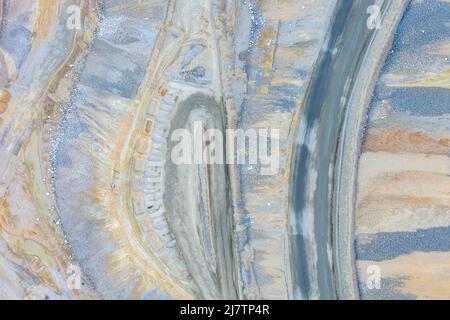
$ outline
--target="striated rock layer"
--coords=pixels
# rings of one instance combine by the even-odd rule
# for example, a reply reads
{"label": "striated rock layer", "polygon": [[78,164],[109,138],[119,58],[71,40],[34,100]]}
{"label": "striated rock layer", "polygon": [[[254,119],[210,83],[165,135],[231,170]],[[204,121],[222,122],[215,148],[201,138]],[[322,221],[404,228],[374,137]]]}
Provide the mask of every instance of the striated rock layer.
{"label": "striated rock layer", "polygon": [[[311,71],[323,42],[334,3],[329,1],[140,0],[123,1],[109,0],[5,0],[1,3],[0,56],[0,261],[0,298],[150,299],[291,298],[287,235],[287,172],[292,120],[302,100]],[[168,138],[177,129],[193,130],[194,121],[202,121],[205,128],[276,128],[280,132],[281,155],[281,169],[273,176],[260,176],[260,165],[175,166],[168,160],[175,146]]]}
{"label": "striated rock layer", "polygon": [[[377,85],[369,117],[363,152],[359,164],[358,195],[356,211],[356,256],[362,298],[383,299],[450,299],[450,272],[450,156],[450,94],[448,90],[450,63],[450,52],[446,44],[449,40],[449,30],[450,4],[446,1],[412,1],[400,25],[394,45]],[[378,266],[381,277],[381,288],[372,290],[366,283],[371,275],[370,266]]]}
{"label": "striated rock layer", "polygon": [[[295,252],[289,233],[290,180],[296,132],[304,119],[304,101],[320,55],[335,63],[335,55],[353,60],[354,53],[341,50],[339,37],[334,38],[337,47],[329,47],[330,21],[335,21],[337,1],[323,0],[0,0],[0,299],[298,299],[295,277],[307,258]],[[449,298],[449,159],[450,137],[448,97],[449,81],[449,1],[413,1],[403,20],[393,49],[374,95],[359,169],[355,237],[356,264],[361,298]],[[280,152],[275,171],[267,175],[265,164],[200,163],[175,165],[172,156],[180,150],[171,137],[180,131],[195,135],[197,122],[203,129],[277,129],[280,133],[263,147]],[[367,270],[375,265],[381,269],[382,285],[379,291],[367,290]],[[312,208],[298,229],[313,240],[315,212]],[[349,254],[331,269],[326,276],[335,281],[336,267],[345,269],[344,277],[352,278]],[[339,260],[336,243],[320,246],[321,260]],[[351,239],[353,233],[346,229],[343,237],[332,237],[332,224],[321,232],[331,239]],[[388,14],[400,16],[400,4],[384,1]],[[319,259],[308,260],[316,278],[322,277]],[[351,78],[340,83],[347,96],[337,98],[344,110]],[[354,7],[364,13],[369,0],[355,3]],[[202,139],[200,146],[206,149],[214,142]],[[355,25],[342,20],[343,32]],[[432,19],[421,19],[423,12],[428,12]],[[348,68],[344,62],[332,72]],[[331,197],[334,172],[329,177]],[[360,17],[357,26],[364,25],[366,17]],[[307,297],[320,297],[315,291]],[[315,193],[313,184],[307,194]],[[219,147],[217,153],[229,151]]]}

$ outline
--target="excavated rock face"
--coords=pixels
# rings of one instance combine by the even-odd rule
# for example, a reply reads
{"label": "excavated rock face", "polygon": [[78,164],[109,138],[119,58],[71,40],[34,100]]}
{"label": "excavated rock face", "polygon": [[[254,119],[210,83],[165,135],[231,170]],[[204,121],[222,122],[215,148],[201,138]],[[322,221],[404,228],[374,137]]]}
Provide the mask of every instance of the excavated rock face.
{"label": "excavated rock face", "polygon": [[[412,1],[401,22],[394,43],[378,82],[371,106],[363,150],[359,163],[358,192],[356,207],[356,234],[355,241],[361,296],[370,299],[414,298],[423,299],[448,299],[450,282],[450,200],[449,196],[450,176],[450,94],[449,90],[450,50],[448,46],[450,38],[450,4],[445,1]],[[366,273],[370,266],[376,266],[381,273],[382,279],[379,290],[371,290],[367,285],[367,280],[371,273]]]}
{"label": "excavated rock face", "polygon": [[[194,131],[197,122],[203,130],[214,129],[224,132],[226,128],[273,127],[282,130],[281,142],[284,154],[290,144],[288,134],[297,103],[305,90],[305,83],[326,31],[326,22],[310,26],[315,10],[331,16],[333,4],[327,1],[285,1],[276,5],[279,14],[274,14],[270,3],[224,1],[205,1],[19,0],[1,2],[0,61],[0,135],[1,171],[0,298],[110,298],[129,299],[204,298],[288,298],[289,264],[286,259],[289,252],[286,240],[287,177],[284,173],[289,158],[283,155],[282,170],[269,177],[259,176],[259,165],[241,166],[226,163],[174,165],[171,157],[178,145],[169,138],[178,130]],[[226,154],[225,139],[215,152]],[[210,147],[211,141],[202,141],[203,147]],[[303,8],[298,15],[291,12]]]}
{"label": "excavated rock face", "polygon": [[[297,227],[292,216],[294,148],[303,125],[305,100],[322,55],[346,54],[327,47],[337,2],[325,0],[0,0],[0,299],[277,299],[302,298],[297,281],[306,278],[311,299],[322,296],[312,280],[322,283],[320,271],[314,280],[298,274],[307,259],[309,268],[336,260],[332,242],[320,247],[322,258],[294,253],[293,239],[306,237],[315,249],[313,221],[327,220],[311,210]],[[432,295],[429,287],[420,292],[414,290],[428,275],[415,273],[407,265],[426,260],[438,282],[448,283],[448,195],[448,108],[441,104],[425,115],[406,112],[395,93],[391,104],[376,96],[359,166],[358,193],[355,205],[355,233],[348,231],[348,238],[355,236],[357,270],[351,275],[359,280],[361,298],[379,298],[364,289],[366,267],[377,262],[387,274],[385,292],[421,297],[445,297],[446,293]],[[252,150],[242,153],[245,162],[238,165],[226,129],[240,130],[251,138],[251,129],[278,130],[262,147],[280,155],[273,171],[267,174],[261,161],[248,163]],[[381,78],[403,95],[415,86],[427,91],[437,101],[446,97],[447,71],[421,78],[385,73]],[[429,55],[448,56],[447,38],[439,37],[440,43],[424,43]],[[437,237],[439,241],[430,246],[411,247],[411,237]],[[174,157],[193,160],[199,147],[201,162],[175,163]],[[399,244],[391,249],[378,245],[383,238]],[[314,152],[317,143],[312,139],[300,143]],[[196,139],[196,133],[218,132],[224,135],[206,136]],[[392,162],[392,169],[380,168],[379,162]],[[194,146],[189,156],[183,146]],[[332,230],[323,229],[321,233],[331,235]],[[314,179],[320,172],[308,174]]]}

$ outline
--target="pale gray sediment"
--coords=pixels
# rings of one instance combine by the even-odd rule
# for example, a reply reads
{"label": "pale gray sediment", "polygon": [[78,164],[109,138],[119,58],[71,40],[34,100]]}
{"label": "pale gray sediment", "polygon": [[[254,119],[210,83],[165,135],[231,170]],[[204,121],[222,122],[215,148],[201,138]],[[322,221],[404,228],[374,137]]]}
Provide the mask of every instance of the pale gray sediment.
{"label": "pale gray sediment", "polygon": [[[182,250],[184,259],[188,266],[197,288],[199,297],[205,299],[233,299],[237,298],[235,263],[233,253],[232,230],[232,213],[229,208],[230,192],[226,164],[188,164],[176,165],[171,158],[172,150],[177,143],[169,140],[167,148],[165,167],[164,202],[170,227],[176,237],[178,245]],[[185,129],[192,132],[193,122],[202,123],[204,130],[211,129],[217,129],[224,133],[222,108],[213,98],[202,94],[196,94],[179,103],[177,111],[170,122],[169,138],[176,129]]]}

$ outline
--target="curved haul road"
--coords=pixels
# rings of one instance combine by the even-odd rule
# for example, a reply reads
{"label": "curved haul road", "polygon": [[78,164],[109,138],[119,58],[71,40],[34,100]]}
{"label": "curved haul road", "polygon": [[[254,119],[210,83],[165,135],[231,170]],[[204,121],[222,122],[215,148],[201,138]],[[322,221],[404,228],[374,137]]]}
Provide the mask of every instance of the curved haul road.
{"label": "curved haul road", "polygon": [[[361,65],[375,32],[367,27],[368,7],[374,4],[374,0],[357,0],[353,1],[339,1],[331,24],[326,47],[321,53],[312,76],[304,102],[295,142],[290,184],[291,261],[292,277],[294,283],[293,294],[295,299],[337,299],[333,262],[340,257],[333,257],[332,231],[332,198],[334,167],[341,126],[348,100]],[[389,6],[392,1],[380,1],[381,15]]]}

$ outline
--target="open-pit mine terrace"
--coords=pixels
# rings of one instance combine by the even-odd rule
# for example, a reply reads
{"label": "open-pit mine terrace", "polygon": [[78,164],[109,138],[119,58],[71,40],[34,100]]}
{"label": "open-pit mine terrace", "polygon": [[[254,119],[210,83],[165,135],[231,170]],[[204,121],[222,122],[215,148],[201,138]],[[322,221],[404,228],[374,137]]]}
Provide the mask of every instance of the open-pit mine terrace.
{"label": "open-pit mine terrace", "polygon": [[[241,0],[0,0],[0,299],[450,299],[450,105],[450,2],[443,0]],[[178,146],[171,137],[177,132],[195,132],[196,123],[202,123],[202,130],[277,130],[279,138],[264,147],[279,152],[279,169],[266,175],[261,163],[209,163],[175,164],[172,157]],[[213,142],[205,140],[199,144],[207,149]],[[227,139],[221,152],[229,152]]]}

